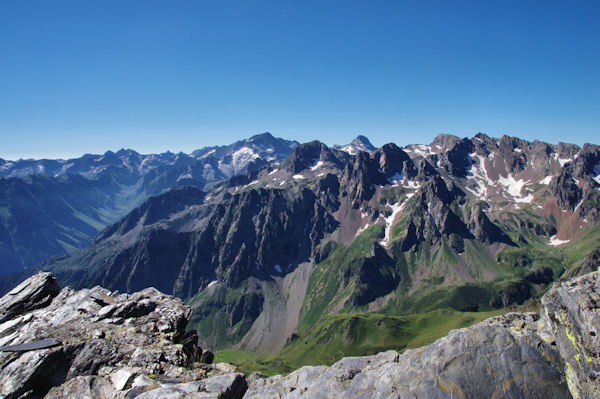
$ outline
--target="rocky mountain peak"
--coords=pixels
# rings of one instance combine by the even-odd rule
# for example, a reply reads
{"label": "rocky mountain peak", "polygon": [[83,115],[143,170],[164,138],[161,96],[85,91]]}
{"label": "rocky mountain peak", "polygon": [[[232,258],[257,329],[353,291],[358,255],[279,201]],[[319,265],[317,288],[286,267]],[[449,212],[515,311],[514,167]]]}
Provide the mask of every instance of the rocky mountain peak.
{"label": "rocky mountain peak", "polygon": [[365,152],[370,153],[376,149],[371,143],[368,138],[362,135],[358,135],[350,144],[344,145],[334,145],[333,148],[343,151],[351,155],[355,155],[361,152]]}
{"label": "rocky mountain peak", "polygon": [[389,143],[376,150],[371,154],[371,158],[377,163],[385,178],[391,178],[396,175],[399,177],[405,177],[412,178],[416,176],[417,170],[412,160],[407,153],[393,143]]}
{"label": "rocky mountain peak", "polygon": [[248,139],[246,140],[249,142],[269,142],[275,140],[275,137],[269,132],[265,132],[263,133],[254,135]]}
{"label": "rocky mountain peak", "polygon": [[334,154],[332,150],[324,144],[316,140],[311,142],[299,145],[292,152],[286,161],[283,163],[282,168],[294,174],[302,172],[304,170],[315,166],[317,162],[331,162],[338,165],[341,165],[340,158],[342,154]]}
{"label": "rocky mountain peak", "polygon": [[437,146],[441,147],[446,150],[449,150],[453,148],[463,140],[459,137],[451,134],[439,133],[434,139],[431,144],[431,146]]}
{"label": "rocky mountain peak", "polygon": [[435,157],[438,167],[443,168],[445,172],[452,176],[459,177],[465,177],[469,168],[471,167],[471,163],[469,159],[469,154],[474,152],[474,146],[472,141],[466,138],[460,138],[452,135],[444,134],[439,134],[434,140],[429,148],[436,148],[436,153]]}
{"label": "rocky mountain peak", "polygon": [[361,150],[366,152],[370,152],[375,151],[376,147],[372,145],[372,144],[368,138],[362,135],[358,135],[353,141],[352,139],[351,145],[352,145]]}
{"label": "rocky mountain peak", "polygon": [[570,210],[574,209],[581,199],[582,194],[580,189],[574,180],[570,172],[566,169],[562,169],[560,175],[552,180],[550,184],[550,187],[554,194],[558,204],[561,209]]}

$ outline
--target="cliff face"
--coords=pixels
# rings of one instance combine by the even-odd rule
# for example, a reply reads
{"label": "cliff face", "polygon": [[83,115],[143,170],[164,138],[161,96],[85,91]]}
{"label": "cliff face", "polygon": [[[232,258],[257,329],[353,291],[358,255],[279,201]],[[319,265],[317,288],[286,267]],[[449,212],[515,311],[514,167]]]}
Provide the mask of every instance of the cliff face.
{"label": "cliff face", "polygon": [[252,381],[245,398],[281,397],[286,398],[313,398],[328,397],[351,398],[383,398],[392,397],[425,398],[597,398],[600,394],[600,344],[596,338],[600,324],[600,272],[594,272],[572,280],[555,284],[543,298],[541,313],[512,313],[488,319],[469,328],[451,331],[448,335],[427,346],[399,354],[394,350],[367,357],[345,358],[330,366],[304,367],[285,377],[278,376]]}

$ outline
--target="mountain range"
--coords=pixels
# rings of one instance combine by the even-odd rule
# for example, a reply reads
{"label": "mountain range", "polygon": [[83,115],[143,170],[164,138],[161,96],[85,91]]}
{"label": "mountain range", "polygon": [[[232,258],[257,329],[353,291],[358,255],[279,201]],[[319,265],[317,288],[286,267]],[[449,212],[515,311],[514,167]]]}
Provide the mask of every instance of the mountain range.
{"label": "mountain range", "polygon": [[[62,283],[78,288],[98,286],[129,293],[151,286],[185,300],[193,309],[190,326],[199,330],[202,347],[221,348],[233,347],[259,353],[301,352],[317,333],[322,346],[334,342],[341,326],[345,343],[366,326],[355,315],[367,315],[383,330],[397,327],[390,320],[398,315],[421,315],[445,309],[461,312],[493,311],[535,302],[555,279],[595,270],[600,244],[600,147],[594,145],[550,144],[504,136],[498,139],[480,133],[469,139],[439,134],[430,145],[411,145],[401,148],[391,143],[376,149],[360,135],[352,144],[331,148],[317,141],[301,144],[286,141],[289,157],[284,150],[264,151],[278,156],[244,156],[250,162],[244,167],[224,166],[211,182],[189,165],[177,171],[162,165],[165,176],[180,176],[187,170],[199,184],[166,184],[153,191],[140,183],[144,197],[157,192],[114,224],[103,229],[89,246],[68,255],[52,258],[18,276],[41,270],[52,271]],[[196,165],[213,154],[217,166],[240,158],[217,148],[192,153]],[[247,144],[237,146],[233,154],[247,154]],[[345,354],[337,343],[331,359]],[[385,343],[372,343],[370,351],[384,348]],[[151,171],[138,178],[144,182]]]}
{"label": "mountain range", "polygon": [[0,158],[0,256],[3,261],[0,265],[0,276],[35,266],[53,255],[63,255],[86,247],[103,228],[117,221],[150,197],[180,186],[190,186],[203,188],[208,184],[285,160],[299,143],[276,138],[267,132],[226,146],[205,147],[190,154],[165,152],[161,154],[142,155],[132,150],[108,151],[102,155],[87,154],[79,158],[64,160],[29,160],[7,161]]}

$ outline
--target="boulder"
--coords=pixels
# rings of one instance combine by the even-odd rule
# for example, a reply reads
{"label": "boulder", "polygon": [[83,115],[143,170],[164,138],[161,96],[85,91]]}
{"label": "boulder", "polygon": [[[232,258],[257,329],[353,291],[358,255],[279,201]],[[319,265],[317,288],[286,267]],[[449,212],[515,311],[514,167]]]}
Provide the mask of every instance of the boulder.
{"label": "boulder", "polygon": [[24,281],[0,299],[0,323],[11,319],[20,314],[48,305],[53,298],[60,292],[60,288],[54,276],[50,273],[39,273]]}
{"label": "boulder", "polygon": [[111,383],[103,378],[96,376],[78,376],[68,381],[61,386],[52,388],[45,397],[47,399],[62,399],[67,398],[90,399],[116,399],[119,397],[117,392],[111,384]]}

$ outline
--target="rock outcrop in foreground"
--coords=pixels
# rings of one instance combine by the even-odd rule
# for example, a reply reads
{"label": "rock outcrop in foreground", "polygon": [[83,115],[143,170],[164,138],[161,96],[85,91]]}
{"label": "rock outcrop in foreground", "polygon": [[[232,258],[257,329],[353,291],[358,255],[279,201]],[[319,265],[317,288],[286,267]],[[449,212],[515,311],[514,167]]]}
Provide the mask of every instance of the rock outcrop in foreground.
{"label": "rock outcrop in foreground", "polygon": [[0,300],[0,398],[218,398],[432,398],[600,398],[600,345],[596,336],[600,330],[600,272],[594,272],[572,280],[555,284],[543,298],[541,313],[514,313],[492,318],[465,329],[455,330],[430,345],[401,353],[390,351],[367,357],[344,358],[331,366],[304,367],[284,377],[261,378],[254,376],[248,379],[228,364],[209,365],[213,354],[198,348],[196,331],[184,332],[191,310],[179,300],[150,288],[134,294],[112,293],[99,287],[77,291],[67,288],[60,290],[52,274],[40,273],[25,281]]}
{"label": "rock outcrop in foreground", "polygon": [[75,291],[70,288],[60,289],[54,277],[48,273],[40,273],[23,282],[0,300],[0,398],[140,398],[240,398],[247,388],[244,374],[234,373],[233,365],[210,365],[212,354],[197,347],[198,337],[195,331],[184,331],[192,311],[178,299],[163,294],[151,287],[135,294],[112,293],[100,287]]}
{"label": "rock outcrop in foreground", "polygon": [[244,398],[474,398],[600,398],[600,344],[596,336],[600,330],[600,272],[594,272],[570,281],[555,284],[543,298],[541,313],[513,313],[488,319],[469,328],[451,331],[448,335],[425,347],[407,351],[402,354],[392,351],[366,357],[344,358],[330,367],[304,367],[284,377],[279,376],[253,380]]}

